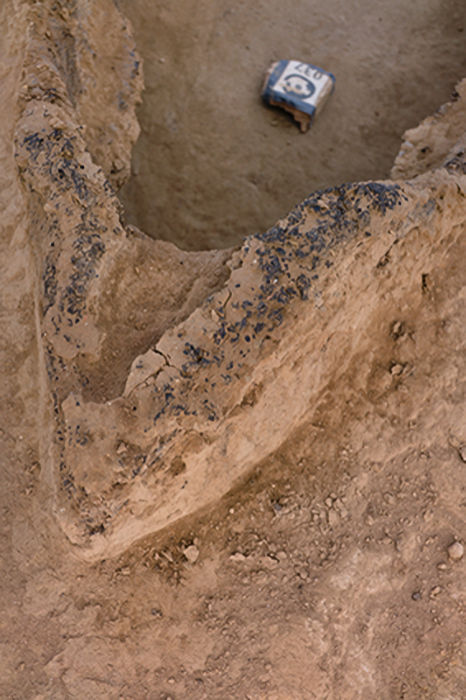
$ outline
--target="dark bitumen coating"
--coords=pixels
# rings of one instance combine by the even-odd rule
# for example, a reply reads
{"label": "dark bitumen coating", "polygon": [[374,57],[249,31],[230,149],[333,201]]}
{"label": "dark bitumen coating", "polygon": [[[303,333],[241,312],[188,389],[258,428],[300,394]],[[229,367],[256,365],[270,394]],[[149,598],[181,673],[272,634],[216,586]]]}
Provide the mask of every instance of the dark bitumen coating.
{"label": "dark bitumen coating", "polygon": [[[81,222],[72,229],[72,241],[71,271],[65,284],[58,281],[59,272],[57,268],[60,244],[62,237],[56,221],[52,218],[47,233],[51,239],[50,246],[53,250],[45,257],[42,279],[44,287],[43,314],[56,304],[57,310],[52,319],[57,333],[63,327],[79,323],[85,313],[89,283],[97,276],[96,268],[106,249],[102,234],[107,233],[107,227],[102,224],[97,209],[97,195],[89,188],[85,178],[81,173],[84,167],[75,156],[75,145],[76,137],[70,137],[61,129],[55,128],[48,132],[44,129],[40,132],[35,132],[23,138],[22,142],[16,144],[18,154],[25,150],[28,155],[26,168],[19,169],[30,190],[35,191],[39,180],[45,183],[45,193],[52,192],[51,200],[56,202],[57,208],[64,203],[59,201],[60,195],[70,192],[77,197],[83,208],[81,215]],[[112,194],[110,184],[105,180],[104,185],[107,194]]]}
{"label": "dark bitumen coating", "polygon": [[[15,142],[19,171],[25,184],[32,193],[41,195],[43,203],[49,203],[47,216],[38,212],[32,219],[36,241],[44,252],[42,280],[43,287],[42,314],[48,316],[56,335],[61,335],[68,344],[73,342],[79,351],[81,345],[79,339],[73,341],[68,330],[84,318],[88,301],[89,285],[98,275],[97,268],[106,251],[105,237],[120,235],[121,229],[116,226],[110,232],[103,223],[100,211],[104,200],[90,183],[83,164],[79,160],[78,136],[69,137],[63,129],[56,128],[33,133]],[[79,501],[87,497],[81,486],[76,485],[73,473],[66,461],[66,445],[84,448],[91,436],[80,427],[66,427],[59,397],[63,392],[61,378],[67,379],[74,371],[82,387],[88,383],[88,379],[71,366],[67,367],[48,341],[44,340],[47,372],[50,380],[55,422],[55,444],[57,451],[61,485],[68,499]],[[97,178],[107,199],[114,196],[109,182],[100,174]],[[102,525],[89,521],[89,531],[101,531]],[[65,234],[61,221],[72,218]],[[65,240],[71,250],[64,259]]]}
{"label": "dark bitumen coating", "polygon": [[[14,153],[20,177],[33,196],[29,197],[31,233],[38,257],[42,260],[42,313],[51,322],[42,327],[47,372],[50,380],[53,412],[56,421],[55,436],[61,485],[65,493],[82,507],[83,520],[88,534],[103,533],[106,519],[97,522],[87,512],[87,494],[81,486],[75,485],[74,477],[65,461],[65,444],[76,445],[84,449],[91,437],[80,425],[71,428],[65,424],[61,402],[74,385],[85,386],[89,381],[71,361],[66,364],[50,340],[52,336],[61,337],[79,352],[83,342],[69,330],[85,318],[91,281],[99,276],[98,267],[108,250],[107,242],[114,236],[121,235],[123,230],[119,225],[119,208],[111,185],[100,168],[90,176],[86,166],[90,162],[81,125],[77,124],[72,110],[83,93],[77,56],[80,50],[95,56],[85,30],[74,34],[58,3],[50,7],[53,16],[48,23],[31,21],[30,36],[26,44]],[[115,108],[126,111],[138,100],[141,64],[134,48],[134,42],[123,22],[121,28],[123,44],[117,71],[121,79],[120,90],[112,97]],[[109,232],[103,224],[102,210],[112,212],[116,221]],[[35,130],[28,127],[38,122],[47,123],[47,128]],[[77,381],[69,379],[72,373]],[[138,465],[133,475],[141,469]]]}
{"label": "dark bitumen coating", "polygon": [[[243,300],[240,305],[246,311],[246,315],[229,323],[222,319],[214,335],[214,342],[219,345],[228,338],[231,343],[237,343],[242,335],[248,329],[246,343],[265,329],[269,331],[283,322],[285,308],[294,297],[304,301],[308,300],[312,281],[318,279],[318,274],[312,274],[321,262],[327,267],[331,266],[331,261],[322,259],[327,252],[360,231],[361,225],[369,222],[373,213],[384,215],[408,199],[399,185],[379,183],[348,184],[336,188],[331,188],[313,193],[290,213],[286,220],[274,226],[266,232],[249,237],[242,251],[247,255],[251,249],[257,257],[258,267],[263,273],[258,292],[253,299]],[[309,213],[317,215],[315,223],[310,229],[305,226],[305,218]],[[239,304],[233,301],[232,308],[237,309]],[[202,348],[197,348],[198,353],[203,353]]]}
{"label": "dark bitumen coating", "polygon": [[[268,333],[285,321],[287,305],[293,300],[299,303],[309,300],[313,282],[319,278],[318,266],[330,267],[332,263],[328,258],[328,251],[359,234],[364,242],[368,240],[367,232],[361,232],[370,222],[373,214],[384,216],[408,199],[400,185],[380,183],[349,184],[314,193],[292,211],[287,218],[266,232],[249,237],[242,250],[244,264],[255,264],[260,276],[247,299],[232,301],[220,307],[213,296],[206,300],[206,307],[213,306],[218,318],[216,330],[207,332],[206,347],[185,342],[182,352],[189,360],[182,365],[181,374],[185,381],[176,388],[179,403],[174,403],[171,395],[165,398],[164,407],[155,415],[154,422],[162,416],[189,414],[181,399],[195,403],[194,379],[198,372],[214,363],[220,370],[219,377],[225,386],[241,376],[241,364],[232,360],[228,345],[235,347],[242,338],[245,345],[232,352],[244,358],[256,347],[254,340],[268,337]],[[214,422],[222,412],[204,398],[198,405],[200,415]],[[221,345],[230,356],[222,369],[225,358]],[[211,355],[212,341],[217,350],[215,355]],[[232,287],[238,290],[238,283]]]}

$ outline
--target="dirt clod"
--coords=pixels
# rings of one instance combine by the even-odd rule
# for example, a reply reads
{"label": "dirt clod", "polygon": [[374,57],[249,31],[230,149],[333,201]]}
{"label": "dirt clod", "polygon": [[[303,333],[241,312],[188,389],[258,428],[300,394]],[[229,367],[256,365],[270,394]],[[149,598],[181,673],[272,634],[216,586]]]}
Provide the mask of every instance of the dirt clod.
{"label": "dirt clod", "polygon": [[459,542],[455,540],[448,548],[448,557],[454,561],[458,561],[462,559],[464,554],[464,546]]}
{"label": "dirt clod", "polygon": [[186,559],[192,564],[193,564],[198,560],[199,556],[199,549],[194,545],[190,545],[183,550],[183,554]]}

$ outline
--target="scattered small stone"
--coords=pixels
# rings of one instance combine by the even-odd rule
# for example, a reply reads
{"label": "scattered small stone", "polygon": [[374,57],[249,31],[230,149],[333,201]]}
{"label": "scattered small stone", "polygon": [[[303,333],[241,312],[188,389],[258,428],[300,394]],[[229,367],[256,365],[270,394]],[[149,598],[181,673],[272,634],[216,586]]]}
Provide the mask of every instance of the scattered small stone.
{"label": "scattered small stone", "polygon": [[437,596],[441,591],[442,590],[440,586],[437,585],[433,587],[430,592],[430,597],[433,598]]}
{"label": "scattered small stone", "polygon": [[183,553],[186,559],[192,564],[194,564],[197,560],[199,556],[199,549],[194,545],[190,545],[183,550]]}
{"label": "scattered small stone", "polygon": [[459,455],[462,461],[466,463],[466,445],[461,445],[458,450]]}
{"label": "scattered small stone", "polygon": [[230,558],[232,561],[241,562],[246,560],[246,556],[242,553],[240,552],[236,552],[232,554],[231,553]]}
{"label": "scattered small stone", "polygon": [[327,515],[328,519],[329,526],[333,528],[334,527],[336,527],[339,523],[339,516],[335,510],[329,510]]}
{"label": "scattered small stone", "polygon": [[265,566],[266,568],[270,569],[276,567],[279,562],[278,560],[273,553],[269,553],[265,556],[260,558],[261,564]]}
{"label": "scattered small stone", "polygon": [[458,561],[462,559],[464,554],[464,546],[459,542],[455,540],[448,548],[448,556],[454,561]]}
{"label": "scattered small stone", "polygon": [[403,369],[403,365],[399,364],[400,363],[396,363],[392,365],[390,371],[393,376],[398,376],[402,373]]}
{"label": "scattered small stone", "polygon": [[168,677],[168,683],[170,684],[174,684],[176,681],[174,677],[170,677],[169,679]]}
{"label": "scattered small stone", "polygon": [[334,506],[337,510],[339,513],[341,517],[345,518],[348,514],[348,512],[346,508],[343,503],[342,499],[337,498],[335,501]]}
{"label": "scattered small stone", "polygon": [[412,593],[412,599],[416,601],[420,600],[421,598],[422,597],[420,592],[418,591],[416,591]]}
{"label": "scattered small stone", "polygon": [[437,569],[443,571],[447,569],[448,568],[446,563],[444,562],[439,562],[437,565]]}

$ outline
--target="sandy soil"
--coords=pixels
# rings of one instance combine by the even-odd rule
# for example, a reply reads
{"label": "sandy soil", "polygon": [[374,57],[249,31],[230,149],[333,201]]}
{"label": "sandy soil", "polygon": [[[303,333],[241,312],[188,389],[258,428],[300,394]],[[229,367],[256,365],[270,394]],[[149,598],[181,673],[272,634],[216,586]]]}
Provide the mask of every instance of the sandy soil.
{"label": "sandy soil", "polygon": [[[185,698],[461,700],[466,682],[464,659],[466,433],[464,422],[464,197],[458,185],[435,200],[437,244],[427,223],[418,231],[420,252],[438,247],[437,263],[411,279],[402,240],[380,261],[380,267],[360,276],[361,290],[375,279],[397,281],[404,297],[396,309],[376,298],[381,312],[373,337],[355,340],[351,361],[338,381],[330,382],[310,411],[310,418],[220,502],[158,534],[145,537],[117,557],[88,563],[72,548],[52,509],[56,486],[41,445],[49,389],[43,367],[44,330],[37,271],[48,231],[37,213],[41,194],[40,174],[24,170],[20,179],[12,147],[20,110],[27,125],[36,118],[21,91],[29,78],[21,71],[31,4],[19,1],[0,7],[2,50],[7,59],[0,68],[3,93],[0,198],[3,213],[1,255],[1,405],[0,561],[1,561],[0,697],[18,699],[180,700]],[[459,69],[459,4],[420,3],[407,13],[420,27],[412,57],[400,56],[401,68],[392,59],[392,74],[413,74],[426,54],[436,69],[435,100],[419,73],[408,89],[392,78],[388,92],[406,96],[403,109],[389,111],[394,120],[384,136],[371,115],[369,134],[377,134],[375,149],[354,148],[355,161],[326,168],[322,183],[317,170],[306,176],[302,143],[312,148],[324,142],[321,165],[340,131],[327,132],[340,98],[349,110],[352,93],[337,92],[313,131],[302,137],[282,114],[269,115],[259,104],[239,113],[270,131],[277,155],[285,132],[294,150],[289,171],[268,164],[263,179],[275,183],[271,190],[246,184],[240,167],[225,196],[211,207],[201,193],[210,181],[223,180],[210,159],[198,161],[208,135],[199,136],[192,169],[177,184],[186,189],[186,211],[170,199],[173,229],[184,228],[178,239],[168,234],[168,210],[147,214],[147,231],[191,247],[232,243],[252,226],[263,229],[317,184],[388,173],[404,126],[410,126],[448,96]],[[153,249],[144,238],[128,238],[133,247],[140,240],[137,264],[159,263],[145,315],[121,324],[121,355],[103,354],[86,398],[101,401],[122,390],[129,360],[167,329],[185,319],[206,293],[223,286],[225,254],[201,254],[198,258],[164,247]],[[87,146],[117,186],[126,163],[115,163],[119,152],[129,152],[131,119],[123,120],[113,134],[99,132],[99,115],[112,108],[101,98]],[[264,23],[257,6],[241,5],[241,27],[247,27],[251,52],[258,25],[269,32],[255,61],[261,64],[289,49],[287,43],[270,50],[270,40],[290,41],[278,28],[291,23],[290,9],[275,7],[276,16]],[[332,34],[333,44],[308,57],[338,72],[335,64],[348,40],[348,56],[355,55],[342,24],[332,25],[331,5],[326,4],[321,37]],[[198,24],[211,36],[211,47],[225,46],[224,10],[198,3],[191,23],[183,11],[184,25]],[[127,30],[103,34],[103,17],[90,24],[105,59],[120,41],[122,54],[131,43]],[[146,200],[134,198],[134,177],[125,195],[130,211],[144,210],[153,196],[150,176],[141,186]],[[133,288],[136,272],[126,270],[118,259],[112,269],[134,294],[129,301],[136,305],[145,284]],[[417,133],[430,140],[428,157],[444,158],[435,121]],[[385,5],[381,23],[397,38],[403,8]],[[397,162],[398,173],[414,163],[422,169],[424,144],[412,137],[414,152]],[[96,214],[111,222],[115,203],[106,190]],[[256,133],[238,162],[251,158],[251,168],[262,174],[260,155],[253,158],[251,142],[261,145]],[[246,206],[238,224],[238,205],[233,204],[235,190],[245,203],[252,188],[251,217]],[[84,160],[86,177],[97,188],[102,178],[95,165]],[[386,85],[361,80],[366,94],[385,94]],[[116,317],[126,298],[116,283],[112,298]],[[159,4],[167,25],[176,25],[172,4]],[[163,299],[165,314],[156,316],[151,330],[144,325]],[[206,177],[199,191],[186,186],[201,171]],[[359,298],[349,299],[347,310],[363,316]],[[176,177],[170,169],[160,172],[157,188]],[[181,261],[195,261],[185,276],[175,277]],[[413,107],[413,85],[427,101]],[[395,56],[407,38],[395,45],[380,31]],[[104,72],[101,79],[110,89],[120,84]],[[198,47],[198,66],[206,59],[202,42]],[[114,322],[111,313],[100,322],[108,330]],[[175,294],[184,280],[182,309]],[[217,163],[227,158],[228,150],[211,156]],[[362,122],[350,119],[348,129],[358,131]],[[93,333],[74,333],[85,344]],[[276,203],[284,181],[289,193]],[[212,107],[203,102],[204,115],[212,117]],[[180,52],[188,32],[179,32]],[[168,31],[159,39],[173,45]],[[60,23],[70,21],[65,6]],[[240,133],[232,131],[230,150]],[[111,352],[117,347],[114,337],[108,341]]]}
{"label": "sandy soil", "polygon": [[[232,2],[225,0],[163,2],[148,0],[118,0],[134,24],[136,39],[145,60],[145,94],[139,113],[142,132],[133,154],[132,178],[121,194],[129,220],[151,235],[175,242],[184,248],[225,247],[239,243],[245,235],[266,230],[315,189],[346,182],[387,177],[399,147],[400,136],[448,99],[456,83],[466,74],[465,50],[466,10],[463,0],[395,0],[389,3],[378,0],[329,0],[322,2],[267,0]],[[336,91],[309,133],[302,135],[290,116],[279,110],[264,109],[260,97],[263,75],[272,61],[291,57],[321,66],[336,75]]]}

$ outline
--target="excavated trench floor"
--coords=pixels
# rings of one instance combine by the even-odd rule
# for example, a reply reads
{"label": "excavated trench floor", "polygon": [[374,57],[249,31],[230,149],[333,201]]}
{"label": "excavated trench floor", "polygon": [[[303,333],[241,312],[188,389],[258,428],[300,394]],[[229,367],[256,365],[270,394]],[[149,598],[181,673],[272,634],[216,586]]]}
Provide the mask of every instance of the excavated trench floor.
{"label": "excavated trench floor", "polygon": [[[129,221],[156,238],[169,240],[186,249],[217,248],[238,244],[248,234],[267,229],[312,191],[344,182],[388,177],[402,134],[448,99],[455,84],[466,72],[465,42],[466,12],[463,0],[374,1],[370,0],[329,0],[325,3],[275,0],[230,3],[226,0],[155,2],[148,0],[119,0],[119,6],[133,23],[138,47],[144,59],[145,89],[139,115],[142,131],[134,150],[131,180],[121,193]],[[303,135],[285,112],[265,108],[259,98],[263,76],[271,61],[291,57],[320,66],[336,75],[336,90],[309,133]]]}

